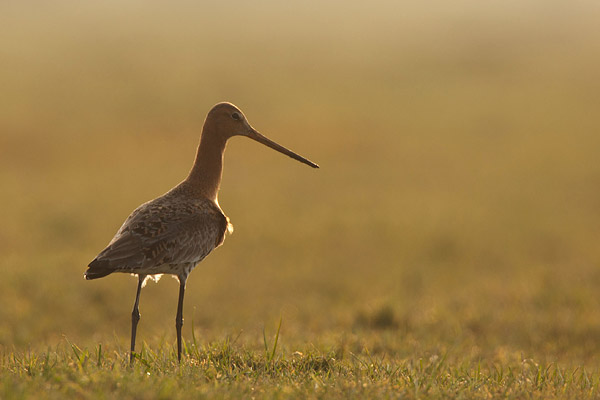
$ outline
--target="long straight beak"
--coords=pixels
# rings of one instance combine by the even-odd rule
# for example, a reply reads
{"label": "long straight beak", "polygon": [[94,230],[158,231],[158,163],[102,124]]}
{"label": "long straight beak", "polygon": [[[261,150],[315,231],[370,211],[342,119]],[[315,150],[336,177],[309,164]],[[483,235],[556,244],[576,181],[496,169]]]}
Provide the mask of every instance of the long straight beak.
{"label": "long straight beak", "polygon": [[310,166],[314,168],[319,168],[319,165],[303,157],[280,145],[264,136],[255,130],[252,129],[247,136],[252,139],[273,149],[290,157],[294,159]]}

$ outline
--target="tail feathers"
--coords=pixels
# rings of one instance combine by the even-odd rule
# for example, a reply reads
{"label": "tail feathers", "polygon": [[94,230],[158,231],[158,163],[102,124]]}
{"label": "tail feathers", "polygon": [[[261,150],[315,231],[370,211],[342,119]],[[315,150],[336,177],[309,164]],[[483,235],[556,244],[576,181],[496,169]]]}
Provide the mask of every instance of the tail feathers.
{"label": "tail feathers", "polygon": [[110,265],[110,262],[107,260],[103,260],[95,259],[88,265],[88,269],[84,274],[85,279],[89,280],[101,278],[110,274],[115,271]]}

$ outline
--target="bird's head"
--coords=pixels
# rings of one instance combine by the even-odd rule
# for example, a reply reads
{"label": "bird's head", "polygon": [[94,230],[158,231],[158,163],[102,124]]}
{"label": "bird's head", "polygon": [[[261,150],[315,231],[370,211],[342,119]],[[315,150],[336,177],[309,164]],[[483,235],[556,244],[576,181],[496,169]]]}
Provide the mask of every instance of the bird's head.
{"label": "bird's head", "polygon": [[222,136],[226,140],[234,136],[244,136],[252,139],[290,157],[308,165],[314,168],[318,168],[318,165],[265,137],[252,127],[241,110],[231,103],[224,102],[216,104],[209,112],[204,125],[205,129],[210,126],[210,131],[214,134]]}

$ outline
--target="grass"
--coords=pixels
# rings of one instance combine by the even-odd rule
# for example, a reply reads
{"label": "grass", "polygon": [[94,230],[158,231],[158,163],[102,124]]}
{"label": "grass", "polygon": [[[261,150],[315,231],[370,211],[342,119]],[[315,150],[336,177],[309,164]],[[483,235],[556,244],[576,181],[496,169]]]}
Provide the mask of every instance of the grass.
{"label": "grass", "polygon": [[[4,1],[0,6],[0,89],[0,182],[3,188],[0,211],[0,398],[184,398],[188,397],[361,398],[597,398],[600,375],[600,246],[600,168],[596,153],[600,145],[598,8],[594,4],[564,5],[560,2],[505,2],[484,6],[439,2],[436,7],[382,1],[371,7],[358,2],[318,4],[285,5],[269,1],[248,6],[240,2],[206,5],[181,2],[177,8],[112,1],[80,4],[65,0],[44,7]],[[258,131],[322,165],[317,172],[239,137],[227,149],[220,203],[236,231],[189,276],[184,309],[185,358],[179,366],[174,357],[177,284],[169,278],[147,285],[141,294],[138,358],[130,368],[127,351],[136,280],[124,274],[87,282],[81,278],[86,265],[102,249],[132,209],[176,184],[189,172],[205,111],[222,99],[239,104]]]}
{"label": "grass", "polygon": [[2,355],[2,368],[10,374],[3,382],[3,398],[19,398],[32,396],[50,390],[48,398],[76,397],[169,398],[202,397],[279,397],[283,396],[364,398],[395,395],[404,398],[445,397],[461,398],[522,397],[533,398],[597,396],[600,375],[578,367],[562,367],[554,363],[544,364],[527,358],[519,362],[502,364],[450,357],[446,354],[434,355],[424,359],[392,359],[364,354],[322,353],[313,349],[303,352],[281,353],[275,358],[232,345],[229,341],[207,345],[187,344],[183,362],[178,364],[172,346],[161,345],[153,349],[145,344],[132,366],[123,351],[97,346],[93,351],[83,350],[71,343],[63,343],[55,349],[36,354]]}

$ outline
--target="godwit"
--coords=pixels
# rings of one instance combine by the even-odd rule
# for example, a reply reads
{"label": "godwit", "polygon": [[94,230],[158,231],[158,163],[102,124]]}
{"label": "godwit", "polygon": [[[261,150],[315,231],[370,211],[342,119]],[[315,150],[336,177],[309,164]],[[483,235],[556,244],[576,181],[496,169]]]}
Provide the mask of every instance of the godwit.
{"label": "godwit", "polygon": [[178,278],[180,285],[176,321],[178,361],[180,361],[182,349],[183,303],[187,277],[194,267],[214,249],[223,243],[226,232],[232,230],[229,220],[222,211],[217,200],[222,174],[223,156],[227,140],[234,136],[245,136],[293,158],[314,168],[319,166],[263,136],[250,125],[242,112],[231,103],[219,103],[210,110],[204,123],[195,161],[187,178],[162,196],[141,205],[131,213],[105,249],[89,264],[84,276],[89,280],[103,277],[114,272],[124,272],[139,276],[132,316],[130,362],[134,360],[137,323],[140,319],[139,306],[140,292],[149,276],[157,280],[163,274],[171,274]]}

